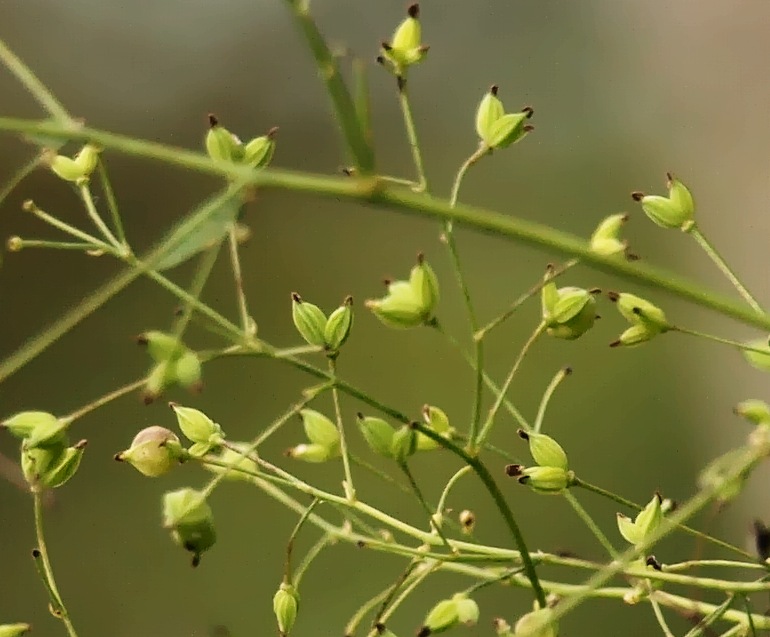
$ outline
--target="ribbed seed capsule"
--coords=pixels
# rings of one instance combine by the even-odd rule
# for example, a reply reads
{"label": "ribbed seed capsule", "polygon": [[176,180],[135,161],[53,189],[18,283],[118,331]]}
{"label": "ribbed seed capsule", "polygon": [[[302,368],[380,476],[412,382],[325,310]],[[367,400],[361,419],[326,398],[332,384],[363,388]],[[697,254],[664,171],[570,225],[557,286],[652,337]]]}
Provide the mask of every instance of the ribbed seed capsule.
{"label": "ribbed seed capsule", "polygon": [[248,165],[254,168],[260,168],[268,166],[273,156],[275,148],[275,143],[274,136],[278,128],[274,128],[265,135],[254,138],[243,147],[243,162]]}
{"label": "ribbed seed capsule", "polygon": [[202,411],[192,408],[182,406],[175,403],[168,404],[173,410],[177,418],[178,424],[183,434],[192,442],[210,446],[211,447],[219,446],[224,438],[224,434],[220,425],[216,423]]}
{"label": "ribbed seed capsule", "polygon": [[0,429],[4,429],[14,436],[21,439],[26,439],[30,437],[36,429],[49,430],[58,426],[59,422],[57,417],[47,412],[37,411],[24,411],[14,415],[0,423]]}
{"label": "ribbed seed capsule", "polygon": [[517,434],[529,443],[530,453],[537,464],[541,466],[552,467],[557,467],[566,471],[568,468],[568,458],[562,447],[552,438],[544,434],[536,432],[528,432],[520,429]]}
{"label": "ribbed seed capsule", "polygon": [[282,637],[286,637],[291,630],[295,622],[298,610],[299,599],[299,595],[295,587],[285,582],[280,585],[280,586],[273,599],[273,609],[278,624],[279,632]]}
{"label": "ribbed seed capsule", "polygon": [[4,624],[0,625],[0,637],[20,637],[31,630],[31,625],[24,623],[17,623],[13,624]]}
{"label": "ribbed seed capsule", "polygon": [[393,440],[395,433],[394,428],[384,420],[374,417],[366,417],[359,413],[357,419],[357,423],[363,436],[371,450],[378,454],[389,458],[393,458]]}
{"label": "ribbed seed capsule", "polygon": [[216,534],[213,524],[213,514],[202,492],[189,488],[185,488],[163,494],[163,526],[171,531],[173,540],[182,547],[193,554],[192,566],[197,566],[200,561],[201,554],[212,547],[216,540]]}
{"label": "ribbed seed capsule", "polygon": [[234,135],[229,131],[219,124],[218,119],[213,114],[209,116],[209,129],[206,135],[205,141],[205,145],[207,153],[212,159],[224,161],[236,161],[243,151]]}
{"label": "ribbed seed capsule", "polygon": [[483,97],[477,109],[475,123],[477,133],[480,139],[489,145],[488,142],[491,136],[491,129],[494,123],[504,115],[504,108],[501,100],[497,97],[498,87],[494,84],[487,93]]}
{"label": "ribbed seed capsule", "polygon": [[325,347],[324,333],[327,322],[327,318],[321,309],[316,305],[306,302],[296,293],[292,293],[291,297],[292,301],[292,319],[297,330],[302,337],[308,344],[319,347]]}
{"label": "ribbed seed capsule", "polygon": [[299,414],[302,421],[304,430],[307,437],[310,442],[327,448],[333,451],[339,447],[340,437],[337,427],[331,420],[321,413],[315,410],[306,408],[299,411]]}
{"label": "ribbed seed capsule", "polygon": [[324,329],[324,338],[325,348],[331,352],[336,352],[346,341],[350,333],[353,322],[352,297],[348,296],[340,307],[333,311],[326,322]]}

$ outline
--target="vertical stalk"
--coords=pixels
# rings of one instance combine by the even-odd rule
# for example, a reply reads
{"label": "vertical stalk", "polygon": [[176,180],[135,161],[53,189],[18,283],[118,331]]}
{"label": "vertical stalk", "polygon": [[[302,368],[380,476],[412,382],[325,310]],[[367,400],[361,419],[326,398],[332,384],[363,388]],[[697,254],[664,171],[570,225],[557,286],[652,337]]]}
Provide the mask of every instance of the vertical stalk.
{"label": "vertical stalk", "polygon": [[352,502],[356,501],[356,494],[352,477],[349,455],[343,423],[338,390],[336,382],[337,374],[336,360],[333,358],[329,358],[329,372],[334,383],[332,386],[332,395],[334,404],[337,428],[340,436],[340,450],[343,462],[345,476],[344,489],[347,499]]}
{"label": "vertical stalk", "polygon": [[418,192],[427,192],[428,188],[428,184],[424,169],[422,156],[414,122],[408,97],[406,79],[400,76],[397,78],[398,84],[398,90],[399,102],[402,112],[406,132],[411,152],[417,175],[418,184],[414,190]]}

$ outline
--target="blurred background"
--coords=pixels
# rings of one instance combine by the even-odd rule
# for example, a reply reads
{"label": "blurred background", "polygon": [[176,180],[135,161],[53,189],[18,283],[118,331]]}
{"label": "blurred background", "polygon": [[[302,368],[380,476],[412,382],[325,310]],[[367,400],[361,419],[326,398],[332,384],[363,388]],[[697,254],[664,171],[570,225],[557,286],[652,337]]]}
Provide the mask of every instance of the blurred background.
{"label": "blurred background", "polygon": [[[588,236],[603,216],[629,209],[632,249],[650,261],[673,268],[726,294],[735,293],[688,237],[653,226],[630,200],[629,191],[663,192],[665,171],[677,172],[696,194],[699,223],[759,299],[770,299],[766,253],[770,83],[766,74],[770,4],[762,2],[594,2],[424,0],[422,17],[429,57],[409,75],[412,103],[433,193],[446,195],[458,166],[475,148],[474,111],[484,91],[495,82],[508,109],[534,105],[536,131],[522,143],[481,163],[467,174],[460,199]],[[209,111],[245,140],[280,125],[275,166],[333,174],[346,161],[322,85],[283,3],[258,1],[5,2],[0,3],[0,35],[72,112],[95,127],[201,150]],[[281,579],[284,547],[297,516],[246,485],[223,485],[212,498],[220,541],[196,570],[160,527],[160,496],[172,487],[203,484],[208,476],[192,465],[151,481],[111,458],[148,424],[174,425],[164,399],[146,408],[134,394],[78,421],[73,436],[90,440],[82,467],[47,512],[49,547],[58,581],[80,635],[208,636],[224,625],[234,637],[275,631],[270,600]],[[635,350],[610,350],[607,346],[625,327],[609,303],[602,302],[603,321],[577,342],[541,340],[526,360],[509,395],[530,418],[555,370],[568,363],[575,369],[551,403],[545,428],[564,445],[579,476],[642,502],[656,489],[682,500],[694,492],[697,472],[707,461],[742,441],[748,430],[730,411],[742,398],[767,398],[765,378],[730,349],[678,335],[665,336]],[[424,402],[440,405],[462,431],[472,408],[472,374],[455,351],[430,330],[389,331],[363,310],[361,300],[380,295],[382,276],[405,276],[418,251],[425,251],[444,285],[439,315],[450,331],[469,343],[462,306],[436,224],[344,202],[280,192],[262,193],[244,218],[254,234],[242,252],[245,286],[262,337],[280,346],[298,343],[290,318],[291,290],[329,310],[350,293],[358,300],[356,326],[339,365],[344,377],[415,418]],[[0,415],[35,408],[63,414],[146,372],[149,359],[132,341],[133,334],[170,326],[177,302],[148,281],[139,281],[0,386]],[[5,257],[0,273],[0,355],[8,355],[113,274],[117,264],[76,254],[30,250]],[[204,369],[205,391],[196,398],[174,389],[167,397],[202,409],[223,425],[231,440],[249,439],[292,403],[310,380],[271,361],[239,359],[213,362]],[[353,610],[400,574],[403,562],[342,544],[324,552],[305,577],[296,635],[339,634]],[[131,241],[140,251],[220,185],[219,180],[107,152],[105,156]],[[31,498],[16,486],[0,480],[0,621],[31,621],[40,635],[60,634],[28,554],[34,543]],[[460,229],[457,237],[481,320],[488,321],[537,280],[554,256]],[[531,547],[606,559],[564,500],[536,495],[502,477],[502,460],[488,456]],[[405,13],[402,1],[318,0],[311,9],[328,39],[370,61]],[[79,202],[67,185],[39,170],[17,188],[0,210],[2,235],[56,238],[53,232],[19,211],[26,198],[72,222],[87,225]],[[372,63],[371,80],[379,165],[384,174],[414,176],[391,77]],[[646,635],[658,632],[650,606],[592,600],[564,621],[563,635]],[[561,283],[642,293],[665,308],[674,322],[739,340],[759,334],[665,296],[577,268]],[[753,518],[770,520],[767,470],[759,470],[739,499],[711,522],[711,532],[746,547]],[[533,300],[487,340],[488,371],[501,380],[540,316]],[[509,539],[487,495],[472,478],[463,480],[449,499],[452,509],[473,508],[480,541],[510,547]],[[472,583],[458,576],[437,575],[396,614],[390,628],[411,635],[435,601]],[[263,447],[262,454],[328,489],[339,489],[340,465],[307,466],[281,458],[283,449],[302,440],[299,421],[293,421]],[[531,607],[529,592],[491,587],[479,594],[482,621],[467,634],[492,635],[492,617],[514,618]],[[426,526],[417,503],[359,471],[355,475],[359,494],[388,512]],[[414,459],[414,472],[432,502],[459,463],[440,452]],[[0,113],[39,118],[41,110],[5,70],[0,68]],[[232,277],[223,258],[205,290],[204,299],[233,319],[237,317]],[[8,179],[35,151],[13,137],[0,140],[0,183]],[[614,506],[580,492],[576,494],[619,547]],[[694,545],[688,536],[668,540],[655,551],[662,562],[692,558]],[[511,420],[501,414],[493,442],[526,457]],[[356,452],[368,455],[352,424],[361,405],[345,399],[342,407]],[[216,339],[193,327],[186,338],[193,348],[216,346]],[[185,285],[193,272],[191,261],[170,273]],[[578,581],[585,575],[551,569],[543,576]],[[16,457],[16,442],[3,435],[0,452]],[[315,531],[307,527],[297,555],[316,540]],[[756,598],[756,610],[765,612],[768,600]]]}

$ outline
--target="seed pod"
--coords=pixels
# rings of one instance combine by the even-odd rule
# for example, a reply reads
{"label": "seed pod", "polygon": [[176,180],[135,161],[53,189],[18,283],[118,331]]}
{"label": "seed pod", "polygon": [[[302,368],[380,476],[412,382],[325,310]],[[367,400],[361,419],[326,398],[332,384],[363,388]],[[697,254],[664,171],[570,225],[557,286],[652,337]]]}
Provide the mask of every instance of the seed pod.
{"label": "seed pod", "polygon": [[99,148],[92,144],[86,144],[78,153],[74,158],[74,162],[82,174],[81,178],[90,176],[97,167],[99,158]]}
{"label": "seed pod", "polygon": [[385,421],[379,418],[371,417],[366,417],[362,414],[358,414],[357,423],[361,432],[369,447],[376,453],[385,457],[393,458],[393,441],[395,433],[394,428]]}
{"label": "seed pod", "polygon": [[298,610],[299,599],[299,595],[295,587],[290,584],[283,582],[274,596],[273,601],[273,609],[278,624],[279,632],[282,637],[286,637],[289,633],[295,622]]}
{"label": "seed pod", "polygon": [[397,75],[401,75],[405,72],[407,67],[422,60],[429,47],[421,45],[421,26],[419,20],[419,4],[413,4],[408,9],[408,15],[395,30],[390,43],[382,43],[382,49],[383,55],[392,65]]}
{"label": "seed pod", "polygon": [[492,86],[489,91],[485,94],[477,108],[475,121],[476,131],[480,139],[489,145],[488,141],[490,137],[492,125],[505,114],[503,105],[501,101],[497,96],[498,86]]}
{"label": "seed pod", "polygon": [[628,219],[628,215],[621,213],[608,216],[599,224],[590,239],[589,244],[590,250],[595,253],[604,256],[612,256],[618,254],[624,254],[627,249],[627,242],[619,238],[619,234],[623,226]]}
{"label": "seed pod", "polygon": [[86,440],[81,440],[73,446],[67,447],[55,465],[51,466],[39,476],[39,480],[42,485],[48,488],[57,488],[66,483],[69,479],[73,477],[79,467],[87,442]]}
{"label": "seed pod", "polygon": [[230,443],[225,447],[215,456],[218,461],[231,468],[209,464],[205,464],[205,468],[215,474],[225,474],[224,479],[232,480],[251,481],[255,474],[259,472],[259,465],[251,458],[257,456],[256,450],[250,450],[253,445],[243,442]]}
{"label": "seed pod", "polygon": [[423,256],[419,255],[417,264],[411,269],[409,282],[413,290],[413,292],[421,308],[425,322],[432,317],[436,306],[440,297],[438,280],[431,266],[425,261]]}
{"label": "seed pod", "polygon": [[220,426],[209,418],[206,414],[199,410],[192,408],[182,406],[175,403],[170,403],[170,407],[172,408],[176,415],[179,426],[183,434],[191,441],[199,444],[206,445],[210,448],[219,446],[224,438],[224,434]]}
{"label": "seed pod", "polygon": [[296,293],[292,293],[292,319],[297,330],[302,337],[308,344],[319,347],[325,346],[324,333],[327,322],[327,318],[319,307],[310,303],[306,302]]}
{"label": "seed pod", "polygon": [[212,159],[224,161],[236,161],[243,151],[236,137],[229,131],[219,124],[217,118],[213,115],[209,115],[209,123],[210,127],[205,138],[205,145],[207,153]]}
{"label": "seed pod", "polygon": [[480,611],[477,603],[472,599],[463,594],[458,593],[451,598],[456,602],[457,608],[458,621],[467,626],[474,626],[478,621]]}
{"label": "seed pod", "polygon": [[309,444],[299,444],[285,451],[285,455],[294,459],[312,463],[323,463],[333,458],[336,454],[332,453],[329,448],[318,444],[313,443]]}
{"label": "seed pod", "polygon": [[542,288],[541,294],[543,313],[543,320],[546,325],[548,334],[555,337],[570,340],[576,339],[586,332],[593,326],[596,319],[596,303],[593,294],[587,290],[575,287],[566,287],[557,289],[554,283],[551,281]]}
{"label": "seed pod", "polygon": [[13,624],[6,624],[0,625],[0,637],[20,637],[31,630],[31,625],[24,623],[17,623]]}
{"label": "seed pod", "polygon": [[558,637],[558,625],[553,619],[553,611],[549,608],[544,608],[533,611],[522,616],[517,622],[514,628],[514,637]]}
{"label": "seed pod", "polygon": [[546,466],[524,467],[520,465],[510,465],[506,467],[506,472],[509,476],[516,477],[519,483],[529,486],[534,490],[541,493],[552,494],[557,494],[569,487],[571,482],[574,478],[573,474],[561,468]]}
{"label": "seed pod", "polygon": [[459,611],[457,602],[454,598],[441,600],[429,611],[425,618],[422,629],[418,632],[418,637],[426,637],[429,635],[439,633],[449,629],[456,625],[459,621]]}
{"label": "seed pod", "polygon": [[[14,436],[21,439],[29,439],[33,434],[33,432],[48,432],[55,431],[60,425],[60,420],[50,413],[39,411],[27,411],[18,413],[0,423],[0,428],[6,430]],[[38,439],[41,436],[37,434]]]}
{"label": "seed pod", "polygon": [[408,328],[420,326],[425,322],[422,306],[417,297],[412,287],[408,282],[399,281],[389,284],[387,295],[380,299],[370,299],[365,302],[365,307],[371,310],[378,319],[388,327],[397,328]]}
{"label": "seed pod", "polygon": [[320,412],[308,408],[300,410],[299,414],[302,421],[304,430],[307,437],[310,442],[327,448],[332,452],[339,446],[340,438],[339,432],[336,425],[328,418]]}
{"label": "seed pod", "polygon": [[85,176],[79,165],[71,158],[53,153],[45,154],[45,158],[53,173],[62,179],[69,182],[76,182]]}
{"label": "seed pod", "polygon": [[201,554],[213,546],[216,540],[216,534],[213,524],[213,514],[202,492],[189,488],[185,488],[163,494],[163,526],[171,531],[173,540],[183,548],[193,554],[192,566],[197,566],[200,561]]}
{"label": "seed pod", "polygon": [[458,517],[459,523],[461,524],[463,532],[467,535],[472,534],[475,528],[476,522],[476,517],[474,513],[470,510],[462,510]]}
{"label": "seed pod", "polygon": [[754,399],[749,399],[738,404],[734,410],[737,414],[745,418],[754,424],[770,424],[770,406],[763,401]]}
{"label": "seed pod", "polygon": [[394,432],[391,449],[392,456],[397,462],[402,463],[406,462],[407,458],[415,453],[416,449],[416,431],[407,425],[404,425]]}
{"label": "seed pod", "polygon": [[179,456],[181,447],[179,439],[171,430],[158,426],[150,426],[140,431],[133,439],[129,448],[115,455],[115,460],[128,463],[145,476],[156,477],[166,474],[179,463]]}
{"label": "seed pod", "polygon": [[636,517],[633,522],[627,516],[620,514],[617,515],[618,527],[621,534],[628,542],[636,546],[644,542],[660,525],[663,519],[663,515],[661,505],[661,497],[656,493],[651,500],[641,512]]}
{"label": "seed pod", "polygon": [[637,192],[632,194],[633,199],[640,202],[645,213],[654,223],[665,228],[677,228],[687,232],[694,226],[694,202],[690,192],[683,183],[669,174],[667,184],[669,193],[667,197],[655,195],[647,195]]}
{"label": "seed pod", "polygon": [[275,143],[274,136],[278,129],[273,129],[267,134],[253,139],[244,146],[243,151],[243,162],[248,165],[254,168],[260,168],[268,166],[273,156],[275,148]]}
{"label": "seed pod", "polygon": [[529,443],[530,452],[533,458],[538,465],[548,467],[557,467],[568,471],[568,458],[562,447],[552,438],[544,434],[533,432],[528,432],[520,429],[517,434]]}
{"label": "seed pod", "polygon": [[509,113],[504,115],[496,120],[490,128],[489,138],[485,141],[490,148],[495,149],[500,149],[505,148],[521,140],[526,135],[528,131],[526,123],[530,116],[528,111],[523,112]]}
{"label": "seed pod", "polygon": [[174,363],[173,368],[173,376],[177,383],[186,389],[199,392],[202,388],[202,366],[197,353],[187,349]]}
{"label": "seed pod", "polygon": [[[770,345],[768,345],[767,339],[756,339],[745,344],[753,349],[743,349],[743,355],[747,362],[755,368],[762,371],[770,372]],[[762,351],[767,352],[762,354]]]}
{"label": "seed pod", "polygon": [[150,356],[155,362],[160,362],[177,359],[185,349],[184,345],[173,335],[156,330],[152,330],[143,333],[137,337],[137,342],[141,345],[145,345]]}
{"label": "seed pod", "polygon": [[324,340],[326,351],[336,352],[346,341],[350,333],[353,322],[352,297],[348,296],[340,307],[333,311],[326,322],[324,329]]}
{"label": "seed pod", "polygon": [[[453,431],[450,425],[449,420],[445,412],[436,406],[424,405],[422,413],[424,422],[429,427],[438,434],[447,438],[451,438]],[[421,451],[437,449],[442,445],[421,432],[417,432],[417,450]]]}

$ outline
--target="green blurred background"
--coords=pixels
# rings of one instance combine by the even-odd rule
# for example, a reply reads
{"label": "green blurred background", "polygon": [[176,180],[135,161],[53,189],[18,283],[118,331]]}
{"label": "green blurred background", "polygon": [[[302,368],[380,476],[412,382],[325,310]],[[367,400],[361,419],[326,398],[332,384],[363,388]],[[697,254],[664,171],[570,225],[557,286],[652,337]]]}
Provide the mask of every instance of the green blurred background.
{"label": "green blurred background", "polygon": [[[653,227],[627,198],[630,190],[662,191],[665,170],[676,171],[696,193],[700,224],[761,299],[769,298],[766,251],[770,84],[766,75],[770,5],[765,2],[594,2],[426,0],[421,7],[429,57],[409,77],[413,106],[433,191],[445,195],[460,162],[475,149],[474,108],[492,82],[509,108],[533,104],[537,131],[522,143],[471,170],[460,195],[463,200],[587,235],[604,215],[631,208],[630,234],[634,251],[732,294],[717,271],[685,236]],[[0,34],[75,115],[97,127],[200,150],[208,111],[245,139],[280,125],[275,165],[332,174],[345,160],[323,88],[283,3],[238,1],[30,2],[7,0],[0,5]],[[153,481],[111,460],[147,424],[174,424],[164,400],[147,408],[133,395],[78,421],[74,436],[89,438],[85,462],[46,514],[55,573],[81,635],[205,635],[221,624],[237,636],[274,633],[270,599],[280,580],[284,545],[297,517],[245,485],[224,485],[212,498],[220,540],[196,571],[159,525],[160,495],[171,487],[202,484],[206,476],[192,465]],[[556,369],[570,363],[575,373],[556,394],[545,427],[566,447],[578,475],[642,502],[656,489],[678,500],[694,492],[696,472],[706,461],[742,440],[747,428],[731,415],[732,405],[747,397],[765,397],[765,379],[728,349],[673,334],[631,351],[606,347],[624,327],[610,305],[603,304],[604,321],[576,343],[541,341],[526,361],[510,395],[530,417]],[[331,309],[348,293],[360,301],[380,294],[382,276],[405,276],[417,251],[425,251],[444,283],[440,319],[467,343],[462,306],[435,223],[308,195],[262,193],[245,218],[254,234],[242,253],[246,289],[262,337],[282,346],[297,343],[288,311],[290,290]],[[137,282],[0,387],[0,414],[33,408],[65,413],[145,372],[148,359],[131,341],[141,330],[168,327],[177,302],[147,280]],[[429,330],[390,332],[364,311],[360,302],[355,330],[340,364],[343,376],[416,418],[426,401],[443,407],[461,430],[470,412],[472,376],[455,351]],[[119,269],[106,259],[32,250],[6,257],[0,275],[3,317],[0,352],[6,356]],[[249,439],[296,398],[309,379],[271,361],[240,359],[214,362],[205,368],[205,392],[195,399],[175,390],[168,397],[204,409],[235,439]],[[342,545],[323,552],[303,582],[301,612],[294,634],[339,634],[353,609],[399,574],[404,564],[395,558]],[[132,243],[141,249],[219,186],[218,180],[105,152]],[[38,635],[60,634],[28,555],[34,542],[30,497],[8,482],[0,481],[0,621],[32,621]],[[459,230],[461,253],[480,316],[488,320],[537,279],[552,255]],[[603,553],[563,500],[535,495],[500,478],[531,547],[604,559]],[[369,60],[403,15],[402,1],[316,1],[311,8],[329,40]],[[25,198],[73,222],[87,224],[74,194],[51,175],[38,170],[16,190],[0,211],[3,235],[55,238],[55,233],[19,211]],[[374,66],[371,79],[379,165],[387,174],[413,175],[391,77]],[[599,601],[587,603],[564,623],[564,635],[647,635],[657,630],[650,607]],[[766,470],[761,469],[738,500],[712,523],[713,532],[744,546],[752,518],[767,516]],[[501,379],[539,316],[533,301],[488,340],[488,370]],[[449,500],[453,509],[474,508],[479,540],[508,547],[511,543],[487,496],[471,478],[463,481]],[[398,612],[390,627],[410,635],[433,602],[471,582],[439,574]],[[330,489],[339,489],[340,466],[298,466],[280,458],[283,449],[301,439],[299,422],[294,421],[264,446],[263,455]],[[490,635],[493,616],[513,620],[531,604],[527,591],[486,589],[479,595],[483,619],[469,634]],[[657,293],[649,293],[678,322],[738,339],[755,333]],[[425,525],[416,503],[358,471],[358,494],[392,514]],[[414,471],[432,501],[458,465],[454,458],[436,452],[414,460]],[[0,69],[0,113],[37,118],[42,113],[6,71]],[[215,270],[203,298],[230,317],[237,316],[232,280],[224,259]],[[8,178],[35,150],[6,135],[0,143],[0,181]],[[648,293],[581,268],[564,277],[566,283]],[[578,494],[620,547],[612,505]],[[693,545],[688,537],[666,541],[656,553],[666,563],[691,558]],[[501,415],[494,442],[524,456],[510,419]],[[352,425],[359,405],[347,399],[342,404],[356,451],[366,453]],[[216,340],[193,327],[188,340],[194,348],[215,345]],[[585,574],[543,569],[544,576],[579,581]],[[190,281],[189,263],[171,273],[181,284]],[[0,451],[15,456],[16,444],[5,435]],[[490,455],[491,470],[502,477],[502,462]],[[299,543],[303,550],[316,538],[308,531]]]}

